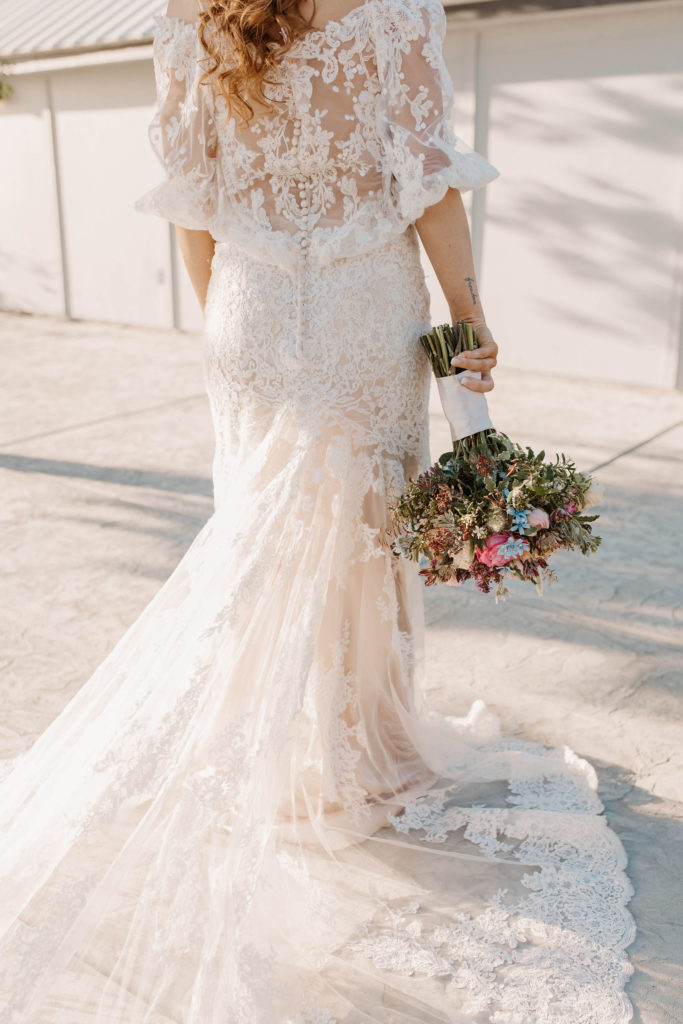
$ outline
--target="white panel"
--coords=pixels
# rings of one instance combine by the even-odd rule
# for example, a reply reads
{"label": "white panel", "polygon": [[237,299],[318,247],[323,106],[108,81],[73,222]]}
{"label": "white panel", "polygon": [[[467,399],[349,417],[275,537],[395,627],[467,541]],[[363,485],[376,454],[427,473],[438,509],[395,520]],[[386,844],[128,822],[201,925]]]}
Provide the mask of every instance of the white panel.
{"label": "white panel", "polygon": [[[444,53],[454,87],[454,104],[453,125],[458,135],[464,139],[470,146],[474,146],[475,122],[475,52],[476,34],[451,23],[448,27],[446,38],[444,42]],[[450,321],[450,313],[440,286],[423,248],[421,248],[423,266],[431,298],[431,318],[433,325]],[[464,207],[471,218],[472,192],[463,193]]]}
{"label": "white panel", "polygon": [[446,37],[444,41],[444,54],[454,87],[454,112],[453,121],[456,132],[470,145],[474,145],[475,119],[476,33],[472,30],[466,30],[452,21],[448,23]]}
{"label": "white panel", "polygon": [[148,143],[147,128],[153,112],[154,88],[151,62],[135,62],[53,73],[53,95],[56,108],[64,202],[65,233],[70,273],[72,310],[74,317],[165,326],[172,325],[170,254],[167,223],[159,218],[141,215],[132,208],[136,198],[162,178],[162,170]]}
{"label": "white panel", "polygon": [[2,186],[0,190],[0,308],[30,312],[59,314],[64,312],[57,212],[49,117],[45,80],[38,76],[29,76],[14,81],[16,91],[12,99],[0,102],[0,152],[2,156]]}
{"label": "white panel", "polygon": [[482,293],[487,316],[507,365],[666,386],[675,385],[679,342],[681,221],[683,183],[681,98],[683,91],[683,8],[665,10],[616,12],[553,19],[485,31],[482,41],[483,89],[478,102],[489,105],[488,157],[502,173],[487,189]]}

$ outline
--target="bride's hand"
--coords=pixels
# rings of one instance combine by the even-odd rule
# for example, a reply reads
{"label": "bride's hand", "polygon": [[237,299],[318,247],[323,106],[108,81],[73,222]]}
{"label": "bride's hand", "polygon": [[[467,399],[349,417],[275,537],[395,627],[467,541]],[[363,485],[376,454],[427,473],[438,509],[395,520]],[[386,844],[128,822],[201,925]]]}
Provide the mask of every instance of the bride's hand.
{"label": "bride's hand", "polygon": [[470,352],[462,353],[452,359],[452,365],[476,372],[481,372],[481,380],[466,379],[462,385],[472,391],[481,392],[487,392],[492,390],[494,386],[491,371],[497,364],[498,347],[489,329],[485,323],[471,322],[480,344],[478,348]]}

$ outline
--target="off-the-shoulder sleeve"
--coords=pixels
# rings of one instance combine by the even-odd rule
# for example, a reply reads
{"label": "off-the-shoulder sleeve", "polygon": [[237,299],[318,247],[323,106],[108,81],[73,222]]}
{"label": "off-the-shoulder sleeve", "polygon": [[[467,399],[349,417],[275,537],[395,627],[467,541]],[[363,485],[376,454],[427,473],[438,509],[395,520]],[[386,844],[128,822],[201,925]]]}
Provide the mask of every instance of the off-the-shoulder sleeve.
{"label": "off-the-shoulder sleeve", "polygon": [[135,202],[137,211],[158,215],[180,226],[193,229],[209,229],[216,210],[216,132],[213,100],[210,87],[199,82],[204,68],[198,61],[206,55],[198,39],[196,24],[169,17],[157,17],[153,46],[154,65],[157,91],[157,109],[149,129],[150,142],[166,171],[166,180]]}
{"label": "off-the-shoulder sleeve", "polygon": [[392,176],[391,191],[401,216],[413,222],[421,216],[426,207],[440,200],[450,186],[465,191],[481,187],[500,175],[498,169],[456,135],[453,126],[454,88],[443,56],[443,44],[446,28],[446,15],[440,0],[385,0],[375,17],[376,57],[381,91],[378,100],[379,129],[387,161],[387,170]]}

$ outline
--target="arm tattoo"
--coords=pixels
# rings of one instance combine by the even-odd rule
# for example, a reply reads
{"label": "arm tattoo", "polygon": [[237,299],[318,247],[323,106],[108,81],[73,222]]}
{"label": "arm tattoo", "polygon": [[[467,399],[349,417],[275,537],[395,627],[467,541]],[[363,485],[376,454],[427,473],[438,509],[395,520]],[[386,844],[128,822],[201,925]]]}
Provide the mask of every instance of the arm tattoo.
{"label": "arm tattoo", "polygon": [[474,290],[473,285],[473,279],[467,276],[464,280],[467,282],[472,299],[474,305],[478,304],[477,303],[477,295]]}

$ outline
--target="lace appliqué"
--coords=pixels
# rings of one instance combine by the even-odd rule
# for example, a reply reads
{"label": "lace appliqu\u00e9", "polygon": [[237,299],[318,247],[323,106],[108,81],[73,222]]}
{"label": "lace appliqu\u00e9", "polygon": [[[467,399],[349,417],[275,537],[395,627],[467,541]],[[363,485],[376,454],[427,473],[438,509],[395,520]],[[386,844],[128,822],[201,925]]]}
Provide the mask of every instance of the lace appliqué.
{"label": "lace appliqu\u00e9", "polygon": [[446,16],[439,0],[367,0],[340,19],[297,40],[283,56],[278,79],[266,84],[265,92],[275,111],[256,115],[248,125],[228,115],[226,101],[215,86],[199,83],[201,56],[195,25],[159,17],[154,43],[159,107],[150,131],[152,143],[167,168],[167,181],[137,202],[138,211],[162,215],[182,226],[208,229],[217,241],[238,243],[254,258],[294,269],[305,247],[305,256],[320,266],[342,257],[373,251],[410,225],[451,186],[464,190],[482,187],[498,175],[499,171],[459,139],[453,128],[453,87],[442,52]]}
{"label": "lace appliqu\u00e9", "polygon": [[[592,787],[594,772],[586,762],[569,752],[573,775],[541,771],[535,779],[511,779],[508,801],[515,809],[451,806],[458,792],[445,787],[411,803],[389,821],[403,835],[418,834],[424,843],[446,844],[458,833],[486,858],[507,858],[533,870],[520,874],[521,887],[529,893],[515,898],[506,889],[495,893],[486,909],[477,915],[455,914],[449,923],[433,925],[433,914],[424,915],[419,902],[408,905],[382,922],[372,921],[355,940],[354,949],[382,969],[414,975],[447,977],[455,1005],[473,1014],[489,1011],[489,1020],[498,1024],[551,1020],[564,1024],[591,1024],[603,1020],[629,1021],[632,1012],[621,991],[632,970],[623,950],[633,939],[634,925],[626,906],[634,890],[622,871],[625,861],[621,845],[598,812],[603,808]],[[515,740],[499,746],[515,749]],[[578,1002],[576,979],[582,978]],[[539,747],[542,758],[551,752]]]}

